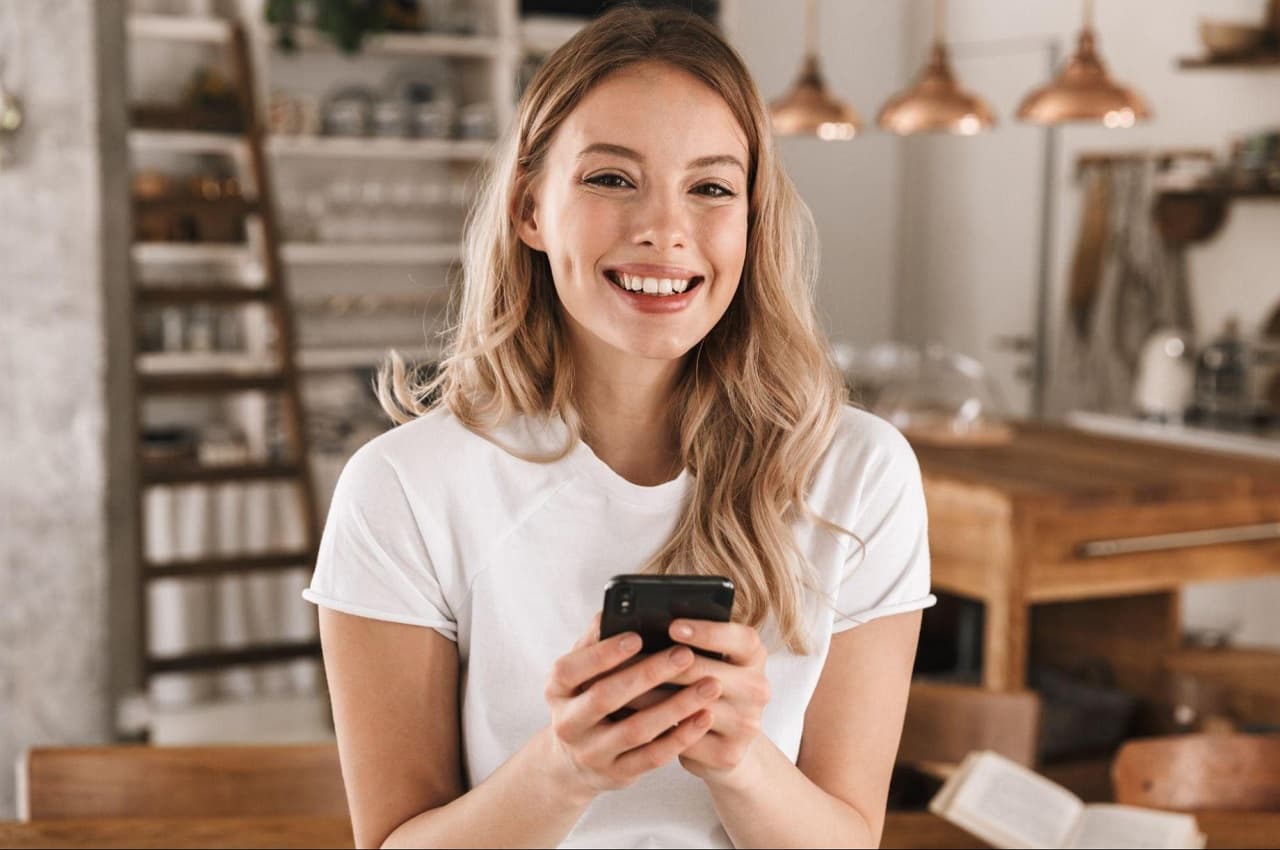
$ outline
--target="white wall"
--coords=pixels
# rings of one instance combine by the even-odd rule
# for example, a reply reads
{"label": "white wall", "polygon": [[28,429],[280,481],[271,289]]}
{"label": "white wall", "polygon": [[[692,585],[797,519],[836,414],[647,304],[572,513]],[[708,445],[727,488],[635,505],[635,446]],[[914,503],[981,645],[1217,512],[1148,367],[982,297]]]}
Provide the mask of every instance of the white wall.
{"label": "white wall", "polygon": [[[1261,19],[1264,0],[1112,0],[1096,4],[1100,48],[1115,77],[1145,95],[1156,114],[1152,122],[1124,132],[1074,125],[1064,128],[1054,169],[1058,198],[1054,211],[1052,307],[1054,328],[1077,231],[1081,197],[1071,178],[1077,155],[1083,151],[1123,148],[1208,147],[1225,154],[1231,136],[1280,125],[1280,72],[1235,71],[1189,72],[1177,69],[1177,57],[1200,54],[1196,23],[1201,16]],[[1239,315],[1246,331],[1253,331],[1280,299],[1280,204],[1269,202],[1237,202],[1224,229],[1214,241],[1190,249],[1193,296],[1200,342],[1217,331],[1227,315]],[[933,221],[939,207],[964,220],[966,232],[976,237],[965,249],[978,256],[1025,256],[1026,247],[991,234],[990,223],[1008,215],[1008,197],[1024,198],[1027,219],[1039,214],[1023,178],[1003,186],[942,179],[947,156],[955,156],[955,146],[1008,146],[1011,134],[1025,133],[1005,108],[1000,116],[1004,126],[993,136],[906,144],[913,177],[905,182],[903,221]],[[967,331],[953,323],[957,303],[972,302],[982,282],[965,278],[945,239],[906,241],[904,231],[899,328],[905,338],[918,342],[949,332],[961,339]],[[958,43],[1059,35],[1069,50],[1080,21],[1079,0],[957,0],[951,4],[950,37]],[[1267,614],[1280,609],[1280,579],[1194,587],[1188,594],[1185,614],[1188,625],[1222,625],[1238,619],[1240,641],[1280,645],[1280,624]],[[919,63],[929,36],[927,4],[912,0],[907,61]],[[1026,302],[1034,275],[999,281],[1003,289],[985,296]],[[958,74],[981,75],[978,60],[957,61]],[[1024,92],[1044,79],[1037,77],[1017,81]],[[935,273],[946,268],[959,272],[951,275]]]}
{"label": "white wall", "polygon": [[[890,136],[871,130],[866,135],[846,142],[825,142],[814,139],[782,138],[780,144],[787,170],[814,214],[821,233],[822,267],[818,295],[819,310],[831,338],[863,343],[892,339],[896,280],[900,145]],[[899,0],[819,0],[819,53],[828,85],[834,93],[853,104],[870,128],[881,101],[901,82],[904,6]],[[767,101],[780,97],[796,78],[804,53],[804,3],[772,0],[735,0],[729,32]]]}

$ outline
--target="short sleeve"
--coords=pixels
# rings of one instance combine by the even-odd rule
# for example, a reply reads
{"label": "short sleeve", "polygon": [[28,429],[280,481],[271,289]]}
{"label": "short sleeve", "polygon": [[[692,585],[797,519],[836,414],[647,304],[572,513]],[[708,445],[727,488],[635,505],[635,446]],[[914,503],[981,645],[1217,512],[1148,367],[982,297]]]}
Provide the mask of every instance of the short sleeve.
{"label": "short sleeve", "polygon": [[879,445],[862,471],[856,517],[853,530],[863,545],[854,540],[836,595],[833,634],[881,617],[925,608],[937,603],[930,591],[930,561],[926,507],[919,464],[907,440],[887,422],[873,432]]}
{"label": "short sleeve", "polygon": [[445,597],[411,501],[391,461],[379,453],[376,440],[362,447],[346,464],[338,480],[328,514],[311,583],[303,593],[304,600],[338,611],[374,619],[433,628],[451,640],[457,641],[457,620]]}

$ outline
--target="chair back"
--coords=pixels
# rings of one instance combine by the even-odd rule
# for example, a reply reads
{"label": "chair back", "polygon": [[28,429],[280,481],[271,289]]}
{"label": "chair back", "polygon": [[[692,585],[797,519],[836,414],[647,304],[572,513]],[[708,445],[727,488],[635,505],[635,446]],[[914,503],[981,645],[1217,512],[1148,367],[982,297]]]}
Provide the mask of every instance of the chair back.
{"label": "chair back", "polygon": [[1120,748],[1112,764],[1112,782],[1117,803],[1180,811],[1207,810],[1280,810],[1280,735],[1197,734],[1131,740]]}
{"label": "chair back", "polygon": [[161,747],[152,746],[42,747],[28,749],[19,765],[18,809],[21,820],[56,818],[282,816],[306,815],[347,816],[348,808],[335,744],[310,745]]}
{"label": "chair back", "polygon": [[1035,765],[1041,701],[1033,691],[996,692],[981,687],[915,680],[911,684],[898,757],[898,761],[919,767],[927,765],[931,771],[945,765],[958,765],[969,752],[975,750],[992,750],[1020,764],[1030,767]]}

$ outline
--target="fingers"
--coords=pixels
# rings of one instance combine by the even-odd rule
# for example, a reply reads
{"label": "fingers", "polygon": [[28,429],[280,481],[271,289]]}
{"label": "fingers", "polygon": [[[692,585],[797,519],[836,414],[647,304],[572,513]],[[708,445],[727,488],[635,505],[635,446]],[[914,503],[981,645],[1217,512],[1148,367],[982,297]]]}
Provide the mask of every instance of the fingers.
{"label": "fingers", "polygon": [[598,746],[608,752],[624,752],[646,745],[671,728],[713,703],[720,692],[720,684],[714,679],[708,678],[695,685],[684,688],[657,704],[636,713],[627,719],[608,728],[600,738]]}
{"label": "fingers", "polygon": [[726,662],[741,666],[752,665],[761,662],[767,654],[755,629],[742,623],[725,623],[706,620],[678,619],[671,622],[668,632],[672,639],[680,643],[723,655]]}
{"label": "fingers", "polygon": [[[609,746],[624,746],[632,741],[644,739],[648,742],[632,748],[618,757],[614,764],[615,770],[624,775],[636,776],[664,765],[703,740],[711,728],[713,717],[710,707],[696,708],[716,699],[705,694],[718,692],[716,681],[708,679],[709,691],[699,691],[702,685],[686,688],[662,704],[638,713],[609,731],[610,741]],[[696,709],[682,718],[672,728],[671,721],[691,708]],[[629,729],[628,724],[637,724]]]}
{"label": "fingers", "polygon": [[[693,653],[685,646],[652,655],[627,668],[600,679],[579,695],[573,698],[564,715],[559,733],[568,740],[584,734],[606,717],[638,697],[670,679],[693,663]],[[587,652],[610,645],[611,639],[581,652]],[[677,722],[678,719],[669,721],[667,725]]]}
{"label": "fingers", "polygon": [[559,658],[554,665],[548,682],[546,694],[548,698],[564,699],[572,697],[579,686],[589,679],[611,669],[634,655],[640,650],[642,642],[638,634],[629,632],[579,647]]}

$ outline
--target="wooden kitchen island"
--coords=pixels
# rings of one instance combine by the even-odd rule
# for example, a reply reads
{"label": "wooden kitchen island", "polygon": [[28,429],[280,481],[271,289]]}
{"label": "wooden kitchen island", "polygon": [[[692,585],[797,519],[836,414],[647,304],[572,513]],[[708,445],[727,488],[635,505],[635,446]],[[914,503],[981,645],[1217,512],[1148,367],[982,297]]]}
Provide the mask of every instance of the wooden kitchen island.
{"label": "wooden kitchen island", "polygon": [[913,442],[922,470],[929,515],[934,589],[984,603],[983,683],[992,690],[1011,691],[1025,687],[1029,660],[1068,668],[1087,658],[1103,658],[1112,666],[1118,686],[1142,694],[1158,690],[1165,657],[1179,648],[1181,587],[1193,582],[1280,574],[1280,462],[1097,435],[1061,426],[1015,422],[1013,441],[1001,446],[946,447]]}

